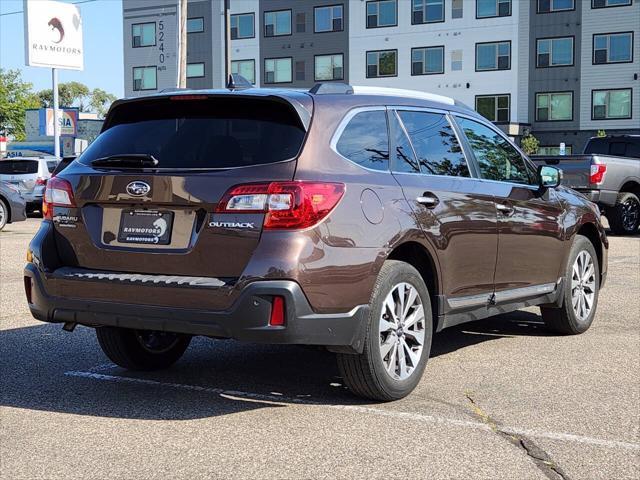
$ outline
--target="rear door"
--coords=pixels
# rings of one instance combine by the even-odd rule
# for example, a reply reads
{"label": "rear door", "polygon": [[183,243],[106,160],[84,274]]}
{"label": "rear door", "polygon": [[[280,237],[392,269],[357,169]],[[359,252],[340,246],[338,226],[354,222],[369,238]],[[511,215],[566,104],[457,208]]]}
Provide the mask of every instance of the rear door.
{"label": "rear door", "polygon": [[497,248],[497,233],[496,214],[493,197],[482,190],[480,181],[473,177],[455,132],[445,112],[404,109],[389,112],[393,143],[392,147],[393,173],[400,184],[419,224],[427,238],[438,250],[438,259],[441,266],[443,292],[446,298],[443,312],[471,310],[487,305],[494,288],[493,281]]}
{"label": "rear door", "polygon": [[[245,97],[235,98],[230,96],[213,97],[195,96],[158,98],[121,104],[114,109],[105,123],[106,129],[78,159],[56,177],[71,182],[77,208],[63,209],[55,206],[53,220],[63,264],[91,269],[121,272],[233,278],[240,276],[258,243],[262,231],[263,213],[221,214],[214,211],[223,196],[233,185],[293,179],[297,157],[305,137],[305,130],[294,108],[285,102],[267,98]],[[131,155],[157,159],[157,166],[142,162],[136,167]]]}
{"label": "rear door", "polygon": [[565,248],[563,241],[563,209],[553,189],[539,190],[536,173],[517,149],[510,144],[504,136],[490,125],[468,118],[456,116],[456,120],[463,131],[480,171],[482,190],[494,194],[498,219],[498,256],[495,275],[495,299],[497,303],[509,302],[552,292],[560,275]]}

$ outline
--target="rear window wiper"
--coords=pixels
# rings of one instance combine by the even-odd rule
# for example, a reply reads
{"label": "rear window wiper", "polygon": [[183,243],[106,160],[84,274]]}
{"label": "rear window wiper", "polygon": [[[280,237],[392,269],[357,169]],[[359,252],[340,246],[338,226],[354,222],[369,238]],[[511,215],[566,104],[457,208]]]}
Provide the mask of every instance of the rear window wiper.
{"label": "rear window wiper", "polygon": [[159,162],[153,155],[147,154],[118,154],[99,158],[91,161],[91,165],[97,167],[112,167],[135,168],[153,167],[157,166]]}

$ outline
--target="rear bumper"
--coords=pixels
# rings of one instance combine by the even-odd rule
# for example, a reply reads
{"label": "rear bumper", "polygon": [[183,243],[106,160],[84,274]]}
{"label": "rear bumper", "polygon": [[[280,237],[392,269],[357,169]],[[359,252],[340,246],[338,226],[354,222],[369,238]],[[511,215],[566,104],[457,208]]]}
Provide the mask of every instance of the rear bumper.
{"label": "rear bumper", "polygon": [[[234,339],[253,342],[279,344],[324,345],[335,351],[362,352],[368,306],[362,305],[344,313],[320,314],[314,312],[300,286],[295,282],[286,280],[258,281],[250,283],[244,288],[228,310],[201,309],[195,305],[191,308],[176,308],[164,306],[125,303],[114,301],[70,298],[74,289],[69,285],[64,289],[70,293],[60,297],[48,293],[47,284],[56,274],[46,275],[31,262],[24,269],[25,285],[30,285],[31,292],[29,305],[32,315],[39,320],[49,322],[71,322],[93,327],[104,326],[163,331]],[[271,298],[276,295],[285,297],[285,326],[268,326],[271,311]],[[151,287],[131,285],[130,289]],[[165,289],[161,284],[150,288]],[[109,288],[109,283],[105,281],[104,288]],[[79,283],[87,280],[74,280]]]}
{"label": "rear bumper", "polygon": [[577,190],[584,195],[591,201],[603,207],[610,207],[616,205],[618,192],[614,191],[606,190],[582,189],[578,188]]}

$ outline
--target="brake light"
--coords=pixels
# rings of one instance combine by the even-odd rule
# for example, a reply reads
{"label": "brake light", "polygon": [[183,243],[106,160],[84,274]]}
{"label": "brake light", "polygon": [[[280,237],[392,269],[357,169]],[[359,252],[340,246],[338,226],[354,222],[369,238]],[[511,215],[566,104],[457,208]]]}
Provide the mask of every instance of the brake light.
{"label": "brake light", "polygon": [[75,207],[75,203],[72,186],[68,181],[57,177],[53,177],[47,182],[42,207],[43,219],[53,219],[53,206],[71,207]]}
{"label": "brake light", "polygon": [[315,225],[325,218],[337,204],[343,195],[345,190],[344,184],[300,181],[298,182],[273,182],[266,184],[246,184],[233,187],[225,193],[216,210],[219,213],[265,213],[264,229],[303,229]]}
{"label": "brake light", "polygon": [[606,172],[607,166],[604,164],[592,164],[590,168],[590,175],[589,180],[591,184],[600,184],[603,180]]}
{"label": "brake light", "polygon": [[199,100],[203,100],[207,99],[207,95],[195,95],[192,94],[188,95],[175,95],[168,98],[172,101],[182,101]]}

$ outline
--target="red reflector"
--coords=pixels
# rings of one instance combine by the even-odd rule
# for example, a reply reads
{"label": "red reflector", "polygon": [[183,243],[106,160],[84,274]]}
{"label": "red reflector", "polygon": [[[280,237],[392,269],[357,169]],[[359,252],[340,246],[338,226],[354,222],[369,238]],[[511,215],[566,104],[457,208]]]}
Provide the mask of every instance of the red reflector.
{"label": "red reflector", "polygon": [[24,283],[25,291],[28,303],[30,304],[34,303],[32,301],[32,281],[31,277],[25,276],[24,277]]}
{"label": "red reflector", "polygon": [[590,171],[590,184],[599,184],[603,181],[605,173],[607,168],[605,164],[592,164]]}
{"label": "red reflector", "polygon": [[272,302],[272,308],[269,323],[270,326],[283,326],[285,322],[284,321],[284,298],[280,296],[274,296]]}

